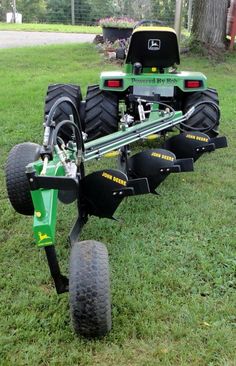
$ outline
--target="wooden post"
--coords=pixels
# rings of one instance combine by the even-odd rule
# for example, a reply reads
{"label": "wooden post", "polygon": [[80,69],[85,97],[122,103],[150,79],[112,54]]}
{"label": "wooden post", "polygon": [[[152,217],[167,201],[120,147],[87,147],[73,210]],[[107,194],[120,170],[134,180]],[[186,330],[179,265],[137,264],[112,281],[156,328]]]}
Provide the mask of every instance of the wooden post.
{"label": "wooden post", "polygon": [[236,0],[231,0],[231,6],[228,12],[227,23],[227,36],[228,34],[231,38],[230,43],[230,50],[233,50],[235,37],[236,35]]}
{"label": "wooden post", "polygon": [[71,19],[72,25],[75,25],[75,0],[71,0]]}
{"label": "wooden post", "polygon": [[182,18],[182,14],[183,0],[176,0],[176,4],[175,19],[175,30],[177,34],[178,39],[180,42],[181,30]]}

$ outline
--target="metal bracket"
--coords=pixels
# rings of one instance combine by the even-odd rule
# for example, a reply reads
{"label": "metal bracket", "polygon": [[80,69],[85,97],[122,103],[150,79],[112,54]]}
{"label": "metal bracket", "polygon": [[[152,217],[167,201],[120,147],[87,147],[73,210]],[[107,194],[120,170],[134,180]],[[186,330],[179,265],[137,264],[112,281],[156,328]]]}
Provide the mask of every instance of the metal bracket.
{"label": "metal bracket", "polygon": [[122,188],[118,190],[114,190],[112,194],[114,196],[112,197],[122,198],[130,196],[133,196],[135,193],[133,188],[131,187],[125,187],[123,188]]}
{"label": "metal bracket", "polygon": [[68,278],[62,275],[60,269],[56,253],[54,246],[46,246],[45,249],[46,254],[49,267],[51,275],[54,281],[57,293],[60,294],[66,292],[68,292],[69,288],[69,282]]}
{"label": "metal bracket", "polygon": [[210,143],[210,144],[199,146],[198,145],[195,149],[195,151],[198,153],[202,153],[215,151],[216,148],[214,143]]}
{"label": "metal bracket", "polygon": [[134,179],[128,180],[127,185],[127,187],[132,187],[134,190],[134,195],[137,195],[146,194],[150,193],[150,189],[149,185],[148,180],[147,178],[136,178],[138,179]]}
{"label": "metal bracket", "polygon": [[227,139],[225,136],[221,136],[219,137],[212,138],[211,137],[210,142],[214,144],[216,149],[220,148],[224,148],[228,146]]}
{"label": "metal bracket", "polygon": [[159,168],[161,169],[159,170],[161,174],[173,173],[177,173],[181,172],[181,167],[178,165],[174,165],[172,166]]}
{"label": "metal bracket", "polygon": [[71,230],[70,231],[68,238],[71,245],[72,245],[78,241],[79,235],[83,227],[86,223],[88,221],[88,217],[86,216],[83,217],[79,216],[78,217],[73,226]]}
{"label": "metal bracket", "polygon": [[33,190],[37,190],[41,188],[47,189],[68,190],[78,190],[78,182],[75,178],[56,176],[57,177],[51,176],[39,176],[34,172],[29,172],[31,173],[27,173],[28,181],[29,179],[30,188],[33,192]]}

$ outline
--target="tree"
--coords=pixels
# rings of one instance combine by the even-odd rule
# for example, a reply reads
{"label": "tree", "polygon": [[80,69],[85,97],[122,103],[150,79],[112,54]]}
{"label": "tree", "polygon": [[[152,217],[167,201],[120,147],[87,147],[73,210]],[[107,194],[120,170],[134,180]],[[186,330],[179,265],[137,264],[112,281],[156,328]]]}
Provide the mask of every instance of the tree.
{"label": "tree", "polygon": [[9,1],[7,0],[0,0],[0,21],[4,21],[5,23],[6,19],[6,14],[7,12],[11,12],[12,10],[12,8]]}
{"label": "tree", "polygon": [[[43,21],[45,18],[46,5],[45,2],[47,0],[17,0],[16,5],[17,11],[23,15],[23,21],[26,22]],[[12,12],[13,8],[12,10],[13,1],[9,0],[0,0],[0,21],[6,21],[6,13],[8,12]]]}
{"label": "tree", "polygon": [[206,48],[209,52],[215,51],[219,51],[226,48],[226,33],[227,13],[229,2],[228,0],[195,0],[194,3],[193,14],[192,39],[192,46],[199,45],[202,49]]}
{"label": "tree", "polygon": [[165,23],[173,26],[175,14],[175,4],[176,0],[153,0],[151,1],[152,9],[152,14],[154,19],[160,20],[165,22]]}
{"label": "tree", "polygon": [[23,21],[26,22],[33,22],[42,21],[45,19],[45,15],[46,7],[45,0],[17,0],[17,12],[22,13]]}
{"label": "tree", "polygon": [[[75,0],[75,23],[78,24],[88,24],[93,23],[94,17],[93,10],[96,9],[96,2],[97,1],[93,2],[86,0]],[[99,9],[99,5],[98,3],[98,7]],[[105,2],[104,0],[103,3]]]}
{"label": "tree", "polygon": [[152,19],[151,4],[151,0],[137,0],[133,2],[131,2],[132,6],[132,14],[134,18],[138,20],[145,19]]}
{"label": "tree", "polygon": [[92,23],[97,21],[101,18],[115,14],[113,12],[112,0],[87,0],[83,2],[83,7],[81,4],[81,0],[80,0],[80,4],[78,4],[78,11],[80,11],[80,22],[84,22],[88,21]]}
{"label": "tree", "polygon": [[47,17],[46,15],[47,22],[58,23],[64,23],[66,24],[71,23],[71,2],[67,0],[48,0],[46,1],[47,5]]}

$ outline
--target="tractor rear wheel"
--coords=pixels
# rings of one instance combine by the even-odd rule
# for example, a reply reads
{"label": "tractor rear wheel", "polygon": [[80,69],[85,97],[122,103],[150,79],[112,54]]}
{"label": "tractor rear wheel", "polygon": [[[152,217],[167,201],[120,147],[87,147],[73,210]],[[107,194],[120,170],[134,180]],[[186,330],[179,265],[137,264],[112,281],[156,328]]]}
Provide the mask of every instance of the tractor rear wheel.
{"label": "tractor rear wheel", "polygon": [[111,314],[110,291],[109,276],[108,253],[105,245],[99,242],[91,240],[78,242],[73,245],[70,258],[69,293],[71,316],[74,329],[77,334],[89,338],[93,338],[105,336],[111,330]]}
{"label": "tractor rear wheel", "polygon": [[[194,127],[194,129],[198,129],[211,137],[214,137],[218,135],[219,120],[217,113],[209,104],[205,104],[207,105],[202,105],[198,107],[191,117],[185,123],[189,128],[189,129],[185,127],[180,125],[184,131],[191,131],[191,127]],[[215,104],[219,105],[218,92],[214,89],[210,89],[210,88],[206,90],[201,92],[194,92],[186,96],[183,107],[183,112],[186,113],[191,107],[197,103],[206,101],[210,101],[215,103]]]}
{"label": "tractor rear wheel", "polygon": [[[75,85],[71,84],[53,84],[48,86],[47,94],[45,101],[45,120],[55,102],[62,97],[66,97],[70,98],[79,112],[80,112],[80,105],[82,100],[82,96],[80,86]],[[67,102],[60,104],[56,110],[53,120],[54,120],[56,124],[64,120],[70,120],[70,115],[74,114],[71,106]],[[63,126],[59,135],[66,143],[70,140],[73,133],[72,129],[68,126]]]}
{"label": "tractor rear wheel", "polygon": [[6,183],[8,195],[10,201],[14,209],[19,213],[25,215],[34,215],[34,208],[32,200],[30,191],[30,187],[28,181],[25,170],[27,165],[39,159],[40,155],[40,146],[34,143],[26,142],[17,145],[13,147],[9,154],[6,165]]}
{"label": "tractor rear wheel", "polygon": [[100,90],[98,84],[93,86],[89,86],[87,92],[85,110],[85,131],[88,135],[88,141],[90,141],[117,131],[118,129],[118,95],[114,93]]}

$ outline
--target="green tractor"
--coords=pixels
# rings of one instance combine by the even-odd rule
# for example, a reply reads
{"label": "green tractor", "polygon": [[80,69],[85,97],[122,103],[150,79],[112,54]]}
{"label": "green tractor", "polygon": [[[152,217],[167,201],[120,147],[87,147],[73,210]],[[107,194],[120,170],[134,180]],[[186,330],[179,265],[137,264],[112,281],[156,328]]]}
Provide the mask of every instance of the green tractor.
{"label": "green tractor", "polygon": [[[218,137],[220,113],[217,92],[213,89],[208,89],[206,78],[203,74],[194,72],[178,72],[175,65],[179,63],[179,49],[176,35],[173,29],[156,26],[154,21],[140,21],[134,29],[125,63],[125,72],[102,72],[100,79],[100,84],[88,87],[86,99],[82,100],[80,87],[69,84],[57,84],[49,86],[46,98],[45,109],[44,135],[42,145],[27,142],[16,145],[10,152],[6,166],[6,181],[9,199],[14,209],[19,213],[33,216],[33,225],[34,237],[38,247],[45,249],[49,267],[58,294],[69,291],[69,298],[72,322],[76,333],[89,338],[104,336],[111,328],[111,308],[108,257],[105,245],[94,240],[79,241],[79,235],[83,226],[91,215],[112,219],[117,208],[125,197],[156,192],[156,188],[172,173],[193,171],[193,164],[202,154],[227,146],[226,137]],[[76,201],[78,209],[78,216],[69,234],[71,246],[69,278],[61,273],[55,249],[57,208],[58,199],[66,205]],[[117,156],[118,169],[104,169],[85,175],[85,165],[91,160],[100,158],[104,156]],[[153,139],[158,135],[165,135],[169,131],[177,132],[167,139],[163,139],[163,147],[131,153],[131,144],[144,139]]]}

